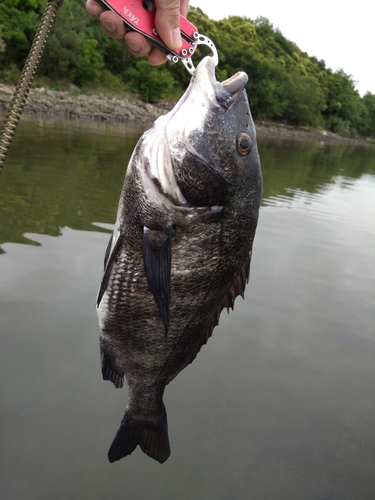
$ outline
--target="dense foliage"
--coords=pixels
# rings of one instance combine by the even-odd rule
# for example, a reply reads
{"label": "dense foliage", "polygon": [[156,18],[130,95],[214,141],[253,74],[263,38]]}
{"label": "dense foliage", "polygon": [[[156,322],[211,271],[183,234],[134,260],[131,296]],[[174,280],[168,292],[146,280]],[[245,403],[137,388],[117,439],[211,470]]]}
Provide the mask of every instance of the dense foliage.
{"label": "dense foliage", "polygon": [[[334,72],[325,66],[325,62],[309,56],[288,40],[265,17],[254,20],[234,16],[220,21],[212,21],[200,9],[190,8],[189,17],[199,30],[214,41],[218,49],[220,62],[217,72],[218,79],[222,80],[239,70],[245,71],[249,76],[247,88],[254,118],[281,121],[290,124],[308,126],[319,126],[344,135],[360,134],[375,137],[375,94],[367,93],[363,98],[359,95],[352,77],[341,70]],[[147,64],[145,59],[134,58],[128,54],[122,41],[111,39],[105,35],[99,23],[90,19],[86,13],[84,0],[67,0],[59,11],[39,69],[39,77],[55,88],[63,88],[69,81],[84,89],[104,89],[115,92],[126,90],[138,93],[145,101],[154,102],[162,98],[175,99],[183,92],[189,81],[189,75],[181,64],[154,68]],[[11,83],[16,81],[24,62],[47,0],[0,0],[0,81]],[[204,53],[204,49],[198,48],[195,58],[198,62]]]}

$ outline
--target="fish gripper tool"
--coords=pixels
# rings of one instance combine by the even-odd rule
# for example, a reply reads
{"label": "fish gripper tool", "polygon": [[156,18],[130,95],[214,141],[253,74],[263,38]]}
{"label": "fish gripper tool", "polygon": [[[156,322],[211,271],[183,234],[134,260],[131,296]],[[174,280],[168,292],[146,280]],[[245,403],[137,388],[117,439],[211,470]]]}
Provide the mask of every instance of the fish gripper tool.
{"label": "fish gripper tool", "polygon": [[155,27],[155,6],[153,0],[101,0],[101,2],[111,10],[117,13],[125,23],[127,31],[137,31],[146,37],[151,44],[166,54],[167,60],[173,64],[181,61],[189,72],[193,75],[195,74],[195,68],[191,58],[195,51],[198,45],[207,45],[211,49],[216,66],[218,63],[218,55],[217,50],[213,42],[207,37],[200,34],[195,26],[182,15],[180,17],[180,27],[182,42],[182,46],[178,51],[174,51],[165,45],[159,36]]}

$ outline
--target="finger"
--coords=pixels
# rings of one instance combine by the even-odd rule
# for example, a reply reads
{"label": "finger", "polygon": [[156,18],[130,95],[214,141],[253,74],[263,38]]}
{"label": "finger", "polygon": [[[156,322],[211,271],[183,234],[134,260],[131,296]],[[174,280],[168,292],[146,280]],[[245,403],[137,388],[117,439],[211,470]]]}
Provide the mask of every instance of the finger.
{"label": "finger", "polygon": [[121,19],[115,12],[109,10],[105,10],[107,11],[102,12],[99,18],[103,28],[107,35],[113,38],[123,38],[126,32],[124,23]]}
{"label": "finger", "polygon": [[129,52],[136,56],[142,57],[148,54],[148,60],[151,65],[156,66],[160,65],[166,62],[166,57],[165,53],[148,43],[145,37],[139,33],[135,32],[131,32],[125,35],[125,42]]}
{"label": "finger", "polygon": [[100,15],[103,11],[104,7],[95,0],[87,0],[86,3],[86,9],[88,13],[91,17],[95,19],[99,19]]}
{"label": "finger", "polygon": [[180,0],[155,0],[156,11],[155,18],[155,26],[159,35],[167,46],[173,50],[177,50],[181,47],[182,43],[180,32]]}
{"label": "finger", "polygon": [[129,52],[136,56],[142,57],[150,53],[152,47],[144,36],[137,32],[132,32],[126,33],[125,38],[125,42]]}
{"label": "finger", "polygon": [[186,17],[188,12],[189,2],[189,0],[181,0],[180,3],[180,11],[182,15],[182,16]]}
{"label": "finger", "polygon": [[148,58],[149,65],[156,66],[160,65],[166,62],[166,54],[161,51],[154,47],[153,47],[149,53]]}

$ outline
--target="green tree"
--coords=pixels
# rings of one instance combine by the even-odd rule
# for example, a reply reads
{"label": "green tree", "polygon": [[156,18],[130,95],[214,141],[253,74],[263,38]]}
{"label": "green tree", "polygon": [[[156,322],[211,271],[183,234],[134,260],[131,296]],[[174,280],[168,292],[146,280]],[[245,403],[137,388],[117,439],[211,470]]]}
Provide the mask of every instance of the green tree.
{"label": "green tree", "polygon": [[325,76],[326,83],[325,84],[327,108],[323,113],[328,129],[344,135],[349,135],[357,132],[361,122],[362,117],[365,112],[365,108],[361,98],[355,88],[355,84],[352,78],[346,74],[342,69],[334,73],[329,70]]}
{"label": "green tree", "polygon": [[375,95],[369,92],[368,91],[362,99],[363,104],[365,108],[365,112],[363,113],[361,121],[358,127],[359,132],[365,136],[370,136],[375,137]]}
{"label": "green tree", "polygon": [[172,76],[164,66],[158,66],[156,67],[150,66],[146,59],[142,58],[136,61],[135,65],[126,70],[125,76],[128,80],[128,84],[129,90],[139,93],[142,99],[151,103],[156,102],[162,97],[167,96],[173,92],[175,86],[175,82]]}
{"label": "green tree", "polygon": [[283,117],[288,123],[296,125],[308,125],[316,126],[322,119],[321,113],[325,110],[326,106],[324,96],[318,81],[312,75],[305,76],[294,72],[289,75],[285,83],[285,94],[287,98],[287,103],[283,113]]}
{"label": "green tree", "polygon": [[2,36],[7,48],[3,56],[3,66],[9,66],[13,64],[21,67],[28,54],[33,38],[35,32],[40,21],[41,16],[45,6],[45,0],[1,0],[0,5],[0,27],[2,31]]}
{"label": "green tree", "polygon": [[53,30],[48,40],[45,51],[40,65],[39,72],[44,75],[49,76],[53,81],[65,79],[72,81],[79,86],[95,82],[99,77],[101,72],[104,67],[104,61],[103,52],[100,48],[100,44],[101,40],[99,30],[96,32],[91,20],[85,11],[85,7],[83,3],[74,1],[66,2],[59,12],[54,25]]}

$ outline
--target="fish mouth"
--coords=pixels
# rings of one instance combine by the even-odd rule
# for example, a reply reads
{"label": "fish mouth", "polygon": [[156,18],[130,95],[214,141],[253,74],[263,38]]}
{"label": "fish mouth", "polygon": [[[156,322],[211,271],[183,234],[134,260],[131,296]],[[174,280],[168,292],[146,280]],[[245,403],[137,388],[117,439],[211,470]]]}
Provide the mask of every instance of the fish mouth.
{"label": "fish mouth", "polygon": [[216,80],[215,69],[215,62],[212,57],[206,56],[198,66],[195,75],[192,80],[193,90],[199,92],[201,96],[207,95],[210,101],[221,106],[226,111],[241,95],[248,80],[247,74],[243,72],[238,72],[221,83]]}

